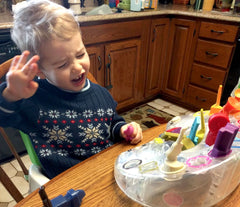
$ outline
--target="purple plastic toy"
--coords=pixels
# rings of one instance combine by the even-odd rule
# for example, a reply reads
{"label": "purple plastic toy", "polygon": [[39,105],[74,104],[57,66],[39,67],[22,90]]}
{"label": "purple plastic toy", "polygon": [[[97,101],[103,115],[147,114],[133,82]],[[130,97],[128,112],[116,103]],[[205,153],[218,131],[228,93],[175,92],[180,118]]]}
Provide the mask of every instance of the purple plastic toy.
{"label": "purple plastic toy", "polygon": [[219,157],[228,155],[231,151],[231,147],[235,137],[236,137],[237,133],[239,129],[238,127],[229,123],[228,122],[226,126],[221,128],[218,132],[217,136],[213,149],[210,153],[210,156],[215,157]]}

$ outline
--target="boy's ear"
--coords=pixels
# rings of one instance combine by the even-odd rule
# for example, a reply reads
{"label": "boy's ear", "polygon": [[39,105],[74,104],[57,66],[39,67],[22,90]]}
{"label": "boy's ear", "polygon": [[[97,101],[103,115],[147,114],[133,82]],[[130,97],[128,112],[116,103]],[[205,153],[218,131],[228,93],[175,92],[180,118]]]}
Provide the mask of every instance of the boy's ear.
{"label": "boy's ear", "polygon": [[36,76],[41,79],[45,79],[46,77],[42,71],[40,69]]}

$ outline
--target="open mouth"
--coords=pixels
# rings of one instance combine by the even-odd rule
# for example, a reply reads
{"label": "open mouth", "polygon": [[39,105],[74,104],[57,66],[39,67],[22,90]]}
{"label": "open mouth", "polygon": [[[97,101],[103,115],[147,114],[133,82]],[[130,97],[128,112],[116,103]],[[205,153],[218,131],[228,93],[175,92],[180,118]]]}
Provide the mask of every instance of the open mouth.
{"label": "open mouth", "polygon": [[84,79],[84,73],[72,80],[72,82],[74,82],[76,84],[80,84]]}

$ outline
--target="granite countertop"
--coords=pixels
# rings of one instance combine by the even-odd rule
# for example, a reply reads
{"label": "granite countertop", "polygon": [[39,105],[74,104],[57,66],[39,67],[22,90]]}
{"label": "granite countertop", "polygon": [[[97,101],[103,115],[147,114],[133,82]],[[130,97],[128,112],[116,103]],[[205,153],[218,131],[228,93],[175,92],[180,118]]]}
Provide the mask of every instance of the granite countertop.
{"label": "granite countertop", "polygon": [[[174,15],[180,15],[196,17],[212,19],[216,20],[229,21],[233,22],[240,23],[240,15],[235,14],[234,15],[232,11],[228,12],[221,12],[214,10],[210,12],[196,11],[189,7],[190,6],[178,5],[173,5],[169,4],[171,5],[159,5],[157,9],[146,9],[143,11],[139,12],[135,12],[123,10],[122,13],[116,13],[104,15],[97,15],[91,16],[81,15],[77,17],[80,23],[87,22],[97,21],[108,20],[121,19],[132,18],[148,16],[163,15],[173,14]],[[0,29],[11,28],[13,24],[13,18],[10,12],[8,13],[0,14]]]}

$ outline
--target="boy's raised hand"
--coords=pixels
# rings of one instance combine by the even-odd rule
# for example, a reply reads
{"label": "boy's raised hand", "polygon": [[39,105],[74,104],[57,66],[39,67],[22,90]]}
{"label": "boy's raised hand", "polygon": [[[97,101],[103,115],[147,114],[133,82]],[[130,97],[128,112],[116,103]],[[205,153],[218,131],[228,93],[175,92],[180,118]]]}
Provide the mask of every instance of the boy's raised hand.
{"label": "boy's raised hand", "polygon": [[121,136],[132,144],[136,144],[140,142],[142,139],[142,130],[139,124],[135,122],[131,122],[131,123],[125,125],[121,127]]}
{"label": "boy's raised hand", "polygon": [[5,99],[10,102],[12,102],[27,98],[28,98],[34,95],[38,87],[38,83],[34,81],[33,80],[39,71],[37,63],[39,59],[39,56],[35,55],[27,62],[27,58],[30,53],[28,52],[30,51],[25,51],[19,56],[15,56],[13,60],[10,68],[6,76],[7,86],[4,90],[2,94]]}

